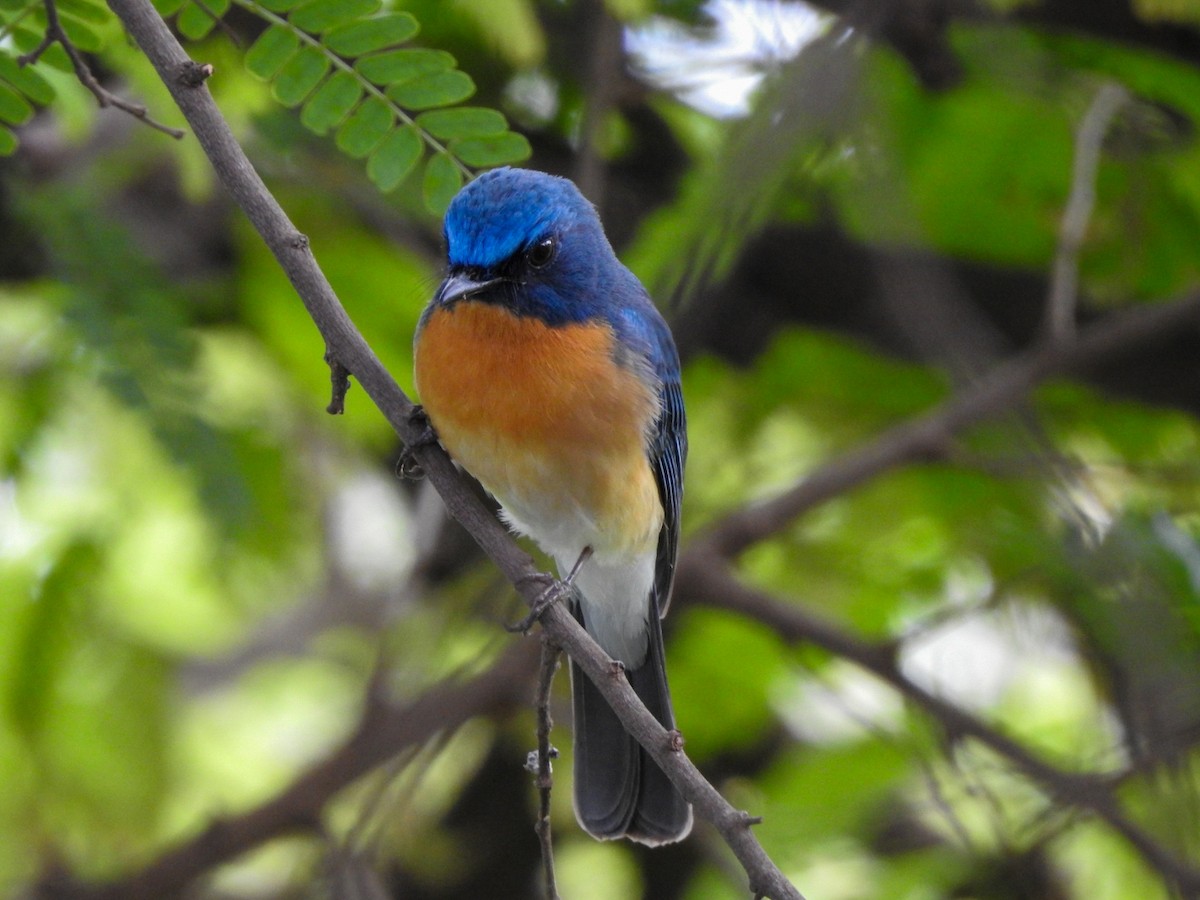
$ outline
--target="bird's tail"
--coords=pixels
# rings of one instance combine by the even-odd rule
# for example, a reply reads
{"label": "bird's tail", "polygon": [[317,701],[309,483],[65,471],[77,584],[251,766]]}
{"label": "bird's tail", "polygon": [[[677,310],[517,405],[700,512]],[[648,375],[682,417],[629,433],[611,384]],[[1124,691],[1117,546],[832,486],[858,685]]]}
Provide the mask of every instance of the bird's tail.
{"label": "bird's tail", "polygon": [[[644,844],[657,845],[683,840],[692,827],[692,810],[659,767],[626,730],[594,684],[571,663],[574,722],[574,794],[576,815],[584,830],[601,840],[625,837]],[[633,690],[659,722],[668,730],[675,728],[666,676],[661,626],[656,608],[650,609],[649,650],[642,666],[625,671]],[[582,614],[576,606],[575,613],[582,623]]]}

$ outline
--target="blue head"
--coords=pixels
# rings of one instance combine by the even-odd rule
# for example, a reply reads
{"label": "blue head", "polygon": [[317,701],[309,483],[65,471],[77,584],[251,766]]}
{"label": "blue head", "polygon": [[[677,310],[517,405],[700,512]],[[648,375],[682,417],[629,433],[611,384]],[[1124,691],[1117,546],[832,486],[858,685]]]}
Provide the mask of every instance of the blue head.
{"label": "blue head", "polygon": [[570,181],[538,172],[507,167],[486,172],[464,188],[452,202],[446,214],[444,228],[448,258],[448,274],[433,303],[450,304],[466,298],[503,304],[519,315],[535,316],[554,326],[581,321],[604,314],[614,292],[619,293],[629,275],[613,254],[594,208]]}

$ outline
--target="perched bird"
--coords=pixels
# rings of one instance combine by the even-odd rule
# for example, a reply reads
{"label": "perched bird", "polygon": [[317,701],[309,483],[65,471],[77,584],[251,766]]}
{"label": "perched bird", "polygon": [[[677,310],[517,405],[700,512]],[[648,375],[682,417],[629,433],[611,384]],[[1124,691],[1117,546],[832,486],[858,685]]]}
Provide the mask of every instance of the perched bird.
{"label": "perched bird", "polygon": [[[683,472],[687,446],[678,357],[670,331],[637,278],[616,259],[594,208],[569,180],[527,170],[500,168],[481,175],[454,198],[444,218],[449,272],[419,322],[415,342],[415,380],[422,404],[445,449],[496,498],[510,527],[533,538],[556,562],[561,576],[574,571],[572,611],[600,646],[623,665],[633,689],[665,728],[675,727],[666,677],[660,619],[668,607],[677,553]],[[626,731],[596,687],[572,665],[575,812],[583,828],[601,840],[622,837],[653,845],[681,840],[691,829],[692,811],[659,768]]]}

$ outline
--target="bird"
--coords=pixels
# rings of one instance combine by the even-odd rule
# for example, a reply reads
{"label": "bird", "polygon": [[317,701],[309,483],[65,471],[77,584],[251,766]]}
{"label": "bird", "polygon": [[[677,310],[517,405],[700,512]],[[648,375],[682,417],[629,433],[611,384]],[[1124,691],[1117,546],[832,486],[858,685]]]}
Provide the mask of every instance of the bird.
{"label": "bird", "polygon": [[[622,664],[631,687],[666,730],[676,728],[665,665],[661,618],[668,610],[676,565],[687,438],[678,353],[670,330],[638,278],[617,259],[594,207],[570,180],[527,169],[504,167],[485,172],[462,188],[444,213],[447,274],[419,319],[414,341],[414,380],[423,410],[445,451],[498,501],[502,518],[514,532],[531,537],[553,560],[569,588],[570,611],[607,654]],[[692,828],[692,809],[653,759],[630,736],[598,689],[571,663],[574,808],[581,828],[599,840],[625,838],[652,846],[683,840]]]}

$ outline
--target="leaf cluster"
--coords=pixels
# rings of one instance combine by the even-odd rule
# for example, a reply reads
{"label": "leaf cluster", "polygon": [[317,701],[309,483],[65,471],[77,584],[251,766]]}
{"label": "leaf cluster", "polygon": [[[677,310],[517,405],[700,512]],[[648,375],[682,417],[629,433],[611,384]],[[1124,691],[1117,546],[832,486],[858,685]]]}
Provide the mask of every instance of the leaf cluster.
{"label": "leaf cluster", "polygon": [[[492,109],[458,105],[475,94],[476,86],[448,51],[411,46],[420,25],[409,12],[382,10],[382,0],[267,0],[232,0],[268,24],[245,54],[246,68],[270,84],[272,96],[286,108],[300,108],[300,121],[316,135],[332,134],[339,149],[353,159],[365,159],[368,177],[385,193],[396,189],[424,162],[422,188],[427,207],[436,212],[443,210],[473,168],[484,168],[522,160],[531,152],[526,138],[510,130],[503,115]],[[230,0],[203,7],[208,0],[158,0],[157,7],[163,15],[174,15],[181,34],[195,41],[208,35],[230,7]]]}
{"label": "leaf cluster", "polygon": [[[13,128],[29,122],[37,108],[47,106],[54,102],[57,92],[45,70],[67,73],[72,71],[71,63],[62,47],[54,45],[42,53],[36,65],[24,65],[21,57],[41,46],[47,25],[46,12],[41,0],[3,0],[0,4],[0,156],[8,156],[15,152],[19,142]],[[69,0],[58,5],[59,21],[70,40],[81,50],[92,53],[104,45],[102,32],[111,22],[111,16],[103,4],[92,0]]]}

